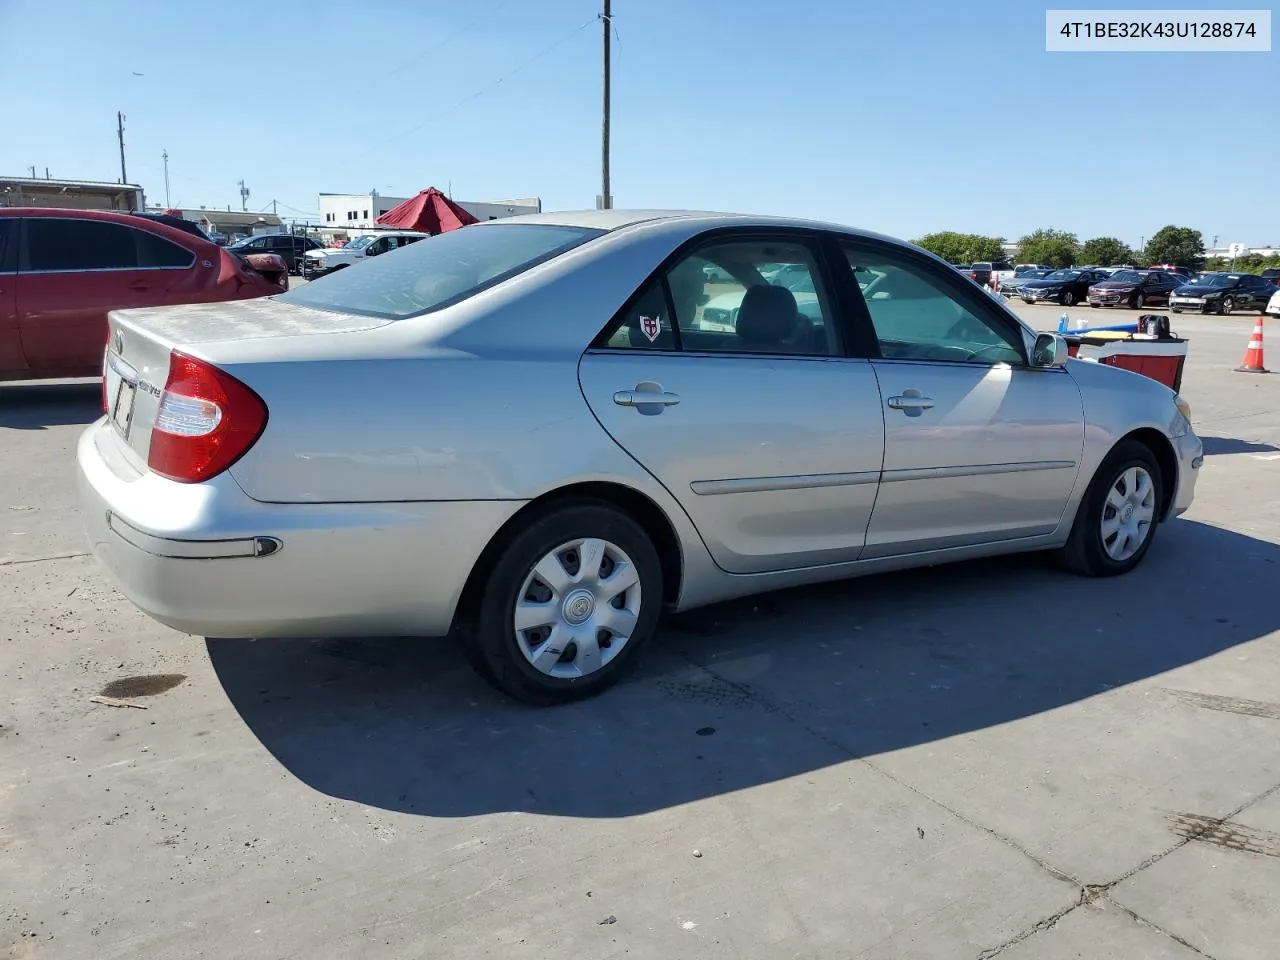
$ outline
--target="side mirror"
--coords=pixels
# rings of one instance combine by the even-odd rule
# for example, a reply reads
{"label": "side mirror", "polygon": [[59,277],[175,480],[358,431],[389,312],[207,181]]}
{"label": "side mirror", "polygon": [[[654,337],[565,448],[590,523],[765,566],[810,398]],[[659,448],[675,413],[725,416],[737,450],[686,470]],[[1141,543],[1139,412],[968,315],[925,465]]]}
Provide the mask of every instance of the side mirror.
{"label": "side mirror", "polygon": [[1044,368],[1059,368],[1065,366],[1069,358],[1069,350],[1067,342],[1061,335],[1054,333],[1042,333],[1037,336],[1032,353],[1032,366]]}

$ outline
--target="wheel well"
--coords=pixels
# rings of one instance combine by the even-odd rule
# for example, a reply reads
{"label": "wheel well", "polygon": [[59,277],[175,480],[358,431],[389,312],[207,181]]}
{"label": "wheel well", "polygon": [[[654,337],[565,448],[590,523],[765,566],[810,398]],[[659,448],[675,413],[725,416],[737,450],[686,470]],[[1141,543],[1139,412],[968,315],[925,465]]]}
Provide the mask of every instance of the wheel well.
{"label": "wheel well", "polygon": [[528,523],[532,515],[544,513],[567,501],[595,500],[604,502],[619,509],[640,525],[652,540],[660,560],[663,580],[663,593],[669,604],[679,596],[683,570],[683,560],[678,538],[665,513],[647,496],[631,488],[611,482],[587,482],[556,489],[529,502],[504,523],[482,551],[466,581],[454,617],[454,627],[474,619],[488,574],[506,546],[519,530]]}
{"label": "wheel well", "polygon": [[1174,497],[1178,474],[1178,462],[1170,441],[1157,430],[1150,428],[1144,428],[1134,431],[1123,437],[1120,442],[1133,441],[1140,443],[1149,448],[1155,457],[1161,474],[1162,499],[1159,516],[1161,520],[1166,519]]}

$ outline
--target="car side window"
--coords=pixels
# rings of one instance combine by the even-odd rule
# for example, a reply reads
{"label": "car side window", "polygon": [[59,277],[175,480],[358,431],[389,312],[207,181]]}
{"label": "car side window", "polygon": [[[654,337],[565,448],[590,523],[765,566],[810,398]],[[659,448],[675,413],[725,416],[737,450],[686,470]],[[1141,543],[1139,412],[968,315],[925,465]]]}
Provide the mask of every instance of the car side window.
{"label": "car side window", "polygon": [[849,246],[845,250],[871,319],[882,357],[890,359],[996,364],[1000,363],[1021,364],[1025,362],[1024,345],[1011,323],[1007,328],[975,304],[967,305],[965,296],[918,261],[886,252],[865,252]]}
{"label": "car side window", "polygon": [[679,348],[667,301],[665,279],[651,283],[627,310],[620,325],[613,332],[605,345],[612,349],[625,349],[630,348],[672,351]]}
{"label": "car side window", "polygon": [[137,246],[130,228],[109,221],[33,217],[26,220],[27,255],[26,270],[50,272],[92,270],[133,269],[138,266]]}
{"label": "car side window", "polygon": [[0,218],[0,272],[9,271],[15,269],[15,262],[14,249],[16,244],[18,220],[11,218]]}
{"label": "car side window", "polygon": [[155,234],[142,230],[131,230],[137,245],[138,257],[138,266],[144,268],[184,268],[192,266],[196,257],[191,251]]}
{"label": "car side window", "polygon": [[673,349],[702,353],[744,353],[795,356],[834,356],[841,352],[831,299],[823,285],[814,246],[784,239],[718,241],[682,259],[643,292],[607,342],[610,348]]}

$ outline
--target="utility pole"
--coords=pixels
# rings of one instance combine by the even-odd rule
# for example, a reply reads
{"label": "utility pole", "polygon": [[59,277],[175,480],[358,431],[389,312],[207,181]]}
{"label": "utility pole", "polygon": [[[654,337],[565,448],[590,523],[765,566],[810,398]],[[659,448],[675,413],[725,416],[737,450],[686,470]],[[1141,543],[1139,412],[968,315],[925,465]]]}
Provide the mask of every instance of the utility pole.
{"label": "utility pole", "polygon": [[277,201],[273,198],[272,203],[273,216],[278,216],[277,211]]}
{"label": "utility pole", "polygon": [[121,173],[121,184],[128,184],[125,163],[124,132],[123,122],[125,118],[122,112],[118,111],[117,115],[118,121],[118,136],[120,153]]}
{"label": "utility pole", "polygon": [[602,209],[612,209],[610,174],[610,94],[611,72],[610,66],[611,16],[611,0],[603,0],[602,26],[603,30],[603,86],[602,139],[602,192],[600,205]]}
{"label": "utility pole", "polygon": [[242,212],[247,212],[247,202],[250,192],[246,185],[243,179],[238,182],[242,202]]}
{"label": "utility pole", "polygon": [[167,148],[162,151],[164,170],[165,194],[166,201],[165,205],[167,210],[171,207]]}
{"label": "utility pole", "polygon": [[35,165],[31,165],[29,168],[31,172],[31,178],[36,180],[36,169]]}

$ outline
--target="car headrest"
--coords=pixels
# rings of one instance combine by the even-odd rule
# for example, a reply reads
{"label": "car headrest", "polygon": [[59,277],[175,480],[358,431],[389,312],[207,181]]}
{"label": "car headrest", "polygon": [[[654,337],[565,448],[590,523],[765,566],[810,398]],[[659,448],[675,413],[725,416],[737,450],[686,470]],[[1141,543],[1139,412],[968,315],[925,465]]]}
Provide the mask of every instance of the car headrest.
{"label": "car headrest", "polygon": [[761,285],[748,288],[739,308],[736,324],[737,335],[744,341],[754,345],[777,345],[795,334],[798,315],[798,304],[792,292],[784,287],[772,285]]}

